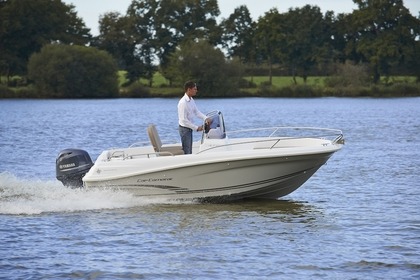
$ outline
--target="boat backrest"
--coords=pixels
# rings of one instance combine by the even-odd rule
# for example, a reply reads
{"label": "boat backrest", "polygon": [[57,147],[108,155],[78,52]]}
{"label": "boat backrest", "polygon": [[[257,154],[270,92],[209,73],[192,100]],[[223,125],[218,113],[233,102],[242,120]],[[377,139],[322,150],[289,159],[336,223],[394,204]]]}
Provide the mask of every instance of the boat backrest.
{"label": "boat backrest", "polygon": [[158,132],[155,125],[154,124],[150,124],[147,129],[148,135],[155,151],[156,152],[160,152],[162,145]]}

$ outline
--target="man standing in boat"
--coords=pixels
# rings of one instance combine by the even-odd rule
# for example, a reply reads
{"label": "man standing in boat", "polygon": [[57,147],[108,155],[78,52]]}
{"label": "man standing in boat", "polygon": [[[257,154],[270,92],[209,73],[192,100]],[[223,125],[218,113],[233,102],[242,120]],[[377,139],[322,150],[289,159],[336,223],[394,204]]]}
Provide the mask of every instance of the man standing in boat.
{"label": "man standing in boat", "polygon": [[194,101],[193,97],[196,96],[198,90],[195,82],[187,81],[184,85],[185,94],[180,100],[178,104],[179,131],[181,139],[182,147],[185,154],[192,154],[193,135],[192,132],[195,131],[203,131],[203,125],[198,126],[193,123],[194,116],[203,120],[203,121],[207,121],[206,115],[199,111]]}

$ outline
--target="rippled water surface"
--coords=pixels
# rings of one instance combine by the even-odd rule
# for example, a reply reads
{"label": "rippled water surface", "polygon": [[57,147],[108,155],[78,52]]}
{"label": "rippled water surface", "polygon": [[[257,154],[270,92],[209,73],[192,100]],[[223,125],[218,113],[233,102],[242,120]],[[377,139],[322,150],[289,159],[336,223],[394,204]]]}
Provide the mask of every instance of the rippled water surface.
{"label": "rippled water surface", "polygon": [[219,109],[224,113],[227,129],[266,127],[275,125],[331,127],[343,130],[346,140],[344,148],[333,156],[312,178],[296,191],[278,201],[255,200],[221,204],[174,203],[136,198],[122,191],[102,190],[89,191],[64,188],[55,178],[55,159],[60,150],[67,148],[81,148],[88,151],[94,160],[105,148],[130,145],[135,142],[147,141],[146,126],[155,122],[162,139],[178,141],[176,99],[60,100],[0,100],[0,279],[318,279],[420,279],[420,99],[348,99],[342,98],[306,99],[203,99],[197,98],[197,104],[203,112]]}

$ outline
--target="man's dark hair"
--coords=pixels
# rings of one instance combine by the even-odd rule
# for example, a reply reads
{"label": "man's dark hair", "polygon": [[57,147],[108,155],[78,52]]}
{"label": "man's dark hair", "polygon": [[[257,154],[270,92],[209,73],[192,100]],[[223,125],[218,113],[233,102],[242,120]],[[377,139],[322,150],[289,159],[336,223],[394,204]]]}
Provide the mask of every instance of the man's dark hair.
{"label": "man's dark hair", "polygon": [[192,81],[187,81],[184,85],[184,90],[187,91],[188,89],[196,87],[196,83]]}

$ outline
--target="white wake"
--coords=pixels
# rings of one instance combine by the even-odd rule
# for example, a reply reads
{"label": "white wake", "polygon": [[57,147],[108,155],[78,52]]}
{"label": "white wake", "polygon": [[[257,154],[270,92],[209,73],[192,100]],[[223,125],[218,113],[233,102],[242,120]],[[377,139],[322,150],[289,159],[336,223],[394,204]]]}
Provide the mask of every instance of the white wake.
{"label": "white wake", "polygon": [[8,172],[0,173],[0,214],[11,214],[16,215],[23,214],[29,215],[53,212],[68,212],[92,210],[126,208],[153,204],[168,203],[168,201],[156,200],[152,200],[136,197],[129,193],[124,191],[112,189],[95,189],[91,190],[81,189],[73,189],[65,187],[58,181],[49,181],[33,179],[24,179],[18,178]]}

